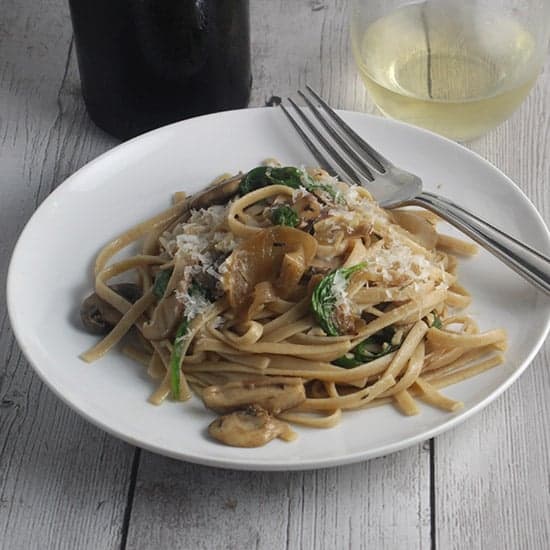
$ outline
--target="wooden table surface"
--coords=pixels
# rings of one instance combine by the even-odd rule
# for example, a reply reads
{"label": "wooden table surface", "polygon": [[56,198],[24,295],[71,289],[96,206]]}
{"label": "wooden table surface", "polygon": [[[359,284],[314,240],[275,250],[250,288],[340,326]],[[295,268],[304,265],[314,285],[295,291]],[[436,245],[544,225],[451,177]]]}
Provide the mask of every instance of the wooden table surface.
{"label": "wooden table surface", "polygon": [[[261,549],[340,548],[547,549],[550,541],[550,345],[546,345],[516,384],[479,414],[438,438],[391,455],[349,466],[307,472],[255,473],[228,471],[189,464],[151,454],[120,441],[89,424],[54,397],[33,372],[15,342],[5,307],[6,273],[10,255],[21,229],[45,197],[71,173],[118,142],[97,129],[88,119],[80,93],[73,38],[66,0],[0,0],[0,549],[99,549],[118,548]],[[308,83],[318,88],[334,107],[375,112],[353,67],[348,40],[348,2],[344,0],[253,0],[251,11],[254,86],[250,105],[261,106],[273,95],[285,96]],[[550,66],[548,62],[533,91],[509,121],[469,146],[509,175],[528,195],[548,223],[550,219]]]}

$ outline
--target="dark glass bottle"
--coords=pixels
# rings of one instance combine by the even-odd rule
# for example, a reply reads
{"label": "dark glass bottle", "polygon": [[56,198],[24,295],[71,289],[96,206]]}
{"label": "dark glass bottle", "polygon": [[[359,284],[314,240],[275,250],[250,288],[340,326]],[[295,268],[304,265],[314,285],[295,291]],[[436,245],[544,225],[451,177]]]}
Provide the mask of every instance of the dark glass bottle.
{"label": "dark glass bottle", "polygon": [[246,107],[249,99],[251,81],[249,27],[249,0],[69,0],[76,45],[83,97],[92,120],[105,131],[121,139],[126,139],[162,125],[192,116],[223,110]]}

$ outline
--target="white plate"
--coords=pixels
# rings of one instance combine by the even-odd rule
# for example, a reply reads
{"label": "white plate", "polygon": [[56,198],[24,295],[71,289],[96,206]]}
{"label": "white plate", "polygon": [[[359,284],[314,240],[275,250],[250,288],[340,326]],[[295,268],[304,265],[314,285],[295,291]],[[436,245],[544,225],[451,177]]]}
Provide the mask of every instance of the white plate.
{"label": "white plate", "polygon": [[[463,400],[466,407],[453,415],[422,405],[420,416],[404,418],[390,406],[346,413],[340,426],[330,430],[297,428],[299,439],[289,444],[278,440],[258,449],[231,448],[212,441],[204,433],[212,416],[197,399],[155,407],[145,401],[154,387],[142,368],[115,351],[93,365],[84,364],[77,356],[97,340],[79,329],[77,318],[79,303],[92,286],[91,264],[96,253],[111,237],[167,206],[174,190],[196,191],[221,173],[248,170],[267,157],[275,157],[287,164],[316,164],[277,109],[252,109],[205,116],[168,126],[116,147],[75,173],[45,200],[23,231],[13,255],[8,276],[8,306],[12,325],[21,349],[44,382],[69,406],[98,426],[131,443],[176,458],[214,466],[260,470],[310,469],[354,462],[395,451],[443,432],[487,405],[521,374],[542,344],[549,328],[550,301],[484,251],[460,266],[460,279],[473,294],[471,310],[483,328],[505,327],[511,340],[505,365],[445,390],[451,397]],[[457,144],[415,127],[358,113],[343,112],[344,118],[395,163],[422,176],[426,189],[442,193],[546,253],[550,250],[549,232],[531,203],[509,179],[481,158]]]}

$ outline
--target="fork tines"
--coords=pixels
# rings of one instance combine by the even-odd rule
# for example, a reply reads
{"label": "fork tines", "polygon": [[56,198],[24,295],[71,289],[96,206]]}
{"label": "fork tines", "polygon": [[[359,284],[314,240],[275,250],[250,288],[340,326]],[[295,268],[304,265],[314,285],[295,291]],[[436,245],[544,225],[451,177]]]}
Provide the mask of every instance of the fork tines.
{"label": "fork tines", "polygon": [[[307,109],[301,108],[290,98],[287,98],[297,116],[291,114],[287,108],[281,103],[281,108],[303,141],[310,150],[323,169],[352,183],[362,185],[365,181],[372,182],[378,174],[385,174],[390,163],[377,151],[358,135],[310,86],[306,84],[306,89],[312,99],[299,89],[298,93],[307,104]],[[299,123],[298,119],[303,122],[303,126]],[[319,146],[326,152],[324,154]]]}

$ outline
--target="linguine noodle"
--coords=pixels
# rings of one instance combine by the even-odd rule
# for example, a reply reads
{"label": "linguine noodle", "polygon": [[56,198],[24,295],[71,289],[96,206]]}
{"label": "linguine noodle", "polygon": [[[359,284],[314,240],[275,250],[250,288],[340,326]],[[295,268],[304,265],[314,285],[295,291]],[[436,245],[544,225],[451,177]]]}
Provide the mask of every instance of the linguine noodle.
{"label": "linguine noodle", "polygon": [[[471,243],[437,233],[437,217],[420,210],[382,210],[364,188],[348,185],[318,169],[304,170],[274,166],[257,168],[230,181],[240,184],[236,193],[233,183],[230,197],[223,195],[225,180],[215,183],[221,194],[199,208],[181,193],[176,193],[173,206],[115,238],[100,251],[95,263],[95,294],[121,314],[119,320],[106,337],[81,356],[86,361],[96,361],[115,346],[133,328],[137,337],[123,351],[145,366],[158,386],[149,399],[155,405],[170,397],[184,402],[194,391],[206,401],[213,388],[236,388],[271,380],[285,388],[293,378],[305,393],[291,407],[273,408],[267,412],[282,421],[326,429],[339,423],[343,411],[391,403],[405,415],[419,414],[418,400],[447,411],[457,411],[463,404],[444,396],[439,389],[476,375],[501,363],[507,335],[499,328],[480,333],[476,322],[463,311],[472,299],[456,279],[457,256],[476,253]],[[133,304],[107,283],[119,275],[135,278],[140,297]],[[112,256],[132,243],[141,245],[138,254],[115,263]],[[281,431],[278,436],[290,440],[288,433]],[[257,403],[245,401],[240,408]]]}

